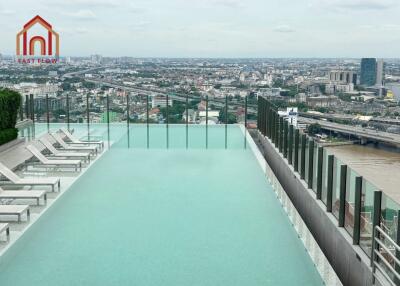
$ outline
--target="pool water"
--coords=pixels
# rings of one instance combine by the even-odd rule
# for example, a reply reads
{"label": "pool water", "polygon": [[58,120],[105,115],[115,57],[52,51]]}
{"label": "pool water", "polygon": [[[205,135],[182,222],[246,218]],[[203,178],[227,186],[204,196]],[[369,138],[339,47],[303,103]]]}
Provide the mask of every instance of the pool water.
{"label": "pool water", "polygon": [[39,285],[144,285],[313,285],[323,285],[322,280],[252,153],[249,149],[237,148],[225,150],[217,148],[207,150],[200,148],[172,148],[168,149],[124,148],[126,139],[123,134],[115,146],[105,153],[6,253],[0,261],[0,286]]}

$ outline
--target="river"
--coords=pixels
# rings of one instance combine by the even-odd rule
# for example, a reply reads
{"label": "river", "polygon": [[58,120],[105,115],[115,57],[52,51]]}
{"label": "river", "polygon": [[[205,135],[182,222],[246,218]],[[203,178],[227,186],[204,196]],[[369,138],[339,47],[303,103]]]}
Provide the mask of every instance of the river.
{"label": "river", "polygon": [[371,146],[351,145],[344,145],[346,146],[327,147],[328,152],[336,156],[356,172],[385,193],[395,201],[400,204],[400,153],[393,152],[386,150],[375,148]]}

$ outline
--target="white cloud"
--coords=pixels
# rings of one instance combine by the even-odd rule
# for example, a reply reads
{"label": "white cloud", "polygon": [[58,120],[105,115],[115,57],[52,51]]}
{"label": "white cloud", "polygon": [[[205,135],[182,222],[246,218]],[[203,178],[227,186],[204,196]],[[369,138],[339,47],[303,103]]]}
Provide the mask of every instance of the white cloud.
{"label": "white cloud", "polygon": [[5,10],[0,10],[0,14],[5,15],[14,15],[16,12],[14,10],[4,9]]}
{"label": "white cloud", "polygon": [[275,27],[274,26],[273,31],[281,33],[292,33],[296,31],[291,27],[288,25],[279,25]]}
{"label": "white cloud", "polygon": [[136,22],[130,25],[129,28],[131,30],[138,31],[142,31],[146,29],[150,24],[150,22],[148,21],[139,21],[137,22]]}
{"label": "white cloud", "polygon": [[92,20],[96,18],[96,14],[91,10],[78,10],[78,11],[70,13],[65,13],[66,15],[77,19],[86,20]]}
{"label": "white cloud", "polygon": [[216,3],[215,4],[230,8],[241,8],[243,6],[241,1],[235,0],[213,0],[212,2]]}
{"label": "white cloud", "polygon": [[122,3],[118,3],[121,1],[115,0],[77,0],[59,1],[45,0],[40,1],[44,4],[48,5],[59,6],[67,7],[68,6],[72,7],[103,8],[110,8],[119,6]]}
{"label": "white cloud", "polygon": [[380,10],[389,9],[394,7],[398,5],[398,0],[314,0],[311,6],[320,6],[324,8],[339,10],[351,10],[355,11],[376,10]]}

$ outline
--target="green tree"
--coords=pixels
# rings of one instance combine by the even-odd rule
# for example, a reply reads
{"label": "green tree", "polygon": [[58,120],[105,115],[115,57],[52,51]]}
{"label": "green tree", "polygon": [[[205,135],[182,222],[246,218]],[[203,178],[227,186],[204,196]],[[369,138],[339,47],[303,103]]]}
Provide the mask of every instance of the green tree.
{"label": "green tree", "polygon": [[[237,123],[237,119],[235,115],[231,113],[228,112],[228,116],[227,116],[228,118],[227,123],[229,124],[233,124]],[[225,111],[224,109],[220,111],[219,120],[220,122],[224,122],[225,124]]]}
{"label": "green tree", "polygon": [[310,124],[307,128],[308,134],[312,136],[313,136],[321,132],[322,129],[320,124],[316,123],[312,123],[314,124]]}

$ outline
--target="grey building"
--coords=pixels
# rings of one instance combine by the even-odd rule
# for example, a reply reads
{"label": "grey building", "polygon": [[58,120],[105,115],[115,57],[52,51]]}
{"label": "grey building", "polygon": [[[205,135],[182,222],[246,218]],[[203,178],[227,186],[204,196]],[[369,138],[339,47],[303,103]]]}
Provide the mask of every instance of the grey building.
{"label": "grey building", "polygon": [[380,60],[377,60],[377,68],[376,85],[380,87],[384,85],[384,61],[382,59],[378,59]]}

